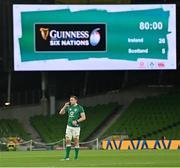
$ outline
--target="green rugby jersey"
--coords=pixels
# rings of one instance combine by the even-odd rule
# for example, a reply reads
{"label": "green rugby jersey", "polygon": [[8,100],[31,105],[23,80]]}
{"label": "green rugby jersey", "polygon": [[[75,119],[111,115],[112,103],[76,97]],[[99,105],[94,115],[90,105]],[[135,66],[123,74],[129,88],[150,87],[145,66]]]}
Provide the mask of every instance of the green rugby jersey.
{"label": "green rugby jersey", "polygon": [[77,105],[73,106],[75,105],[71,105],[65,109],[65,111],[68,115],[68,121],[67,125],[73,127],[80,127],[79,123],[77,126],[75,126],[71,123],[75,120],[78,120],[80,118],[80,114],[85,112],[84,111],[84,110],[82,106],[78,104]]}

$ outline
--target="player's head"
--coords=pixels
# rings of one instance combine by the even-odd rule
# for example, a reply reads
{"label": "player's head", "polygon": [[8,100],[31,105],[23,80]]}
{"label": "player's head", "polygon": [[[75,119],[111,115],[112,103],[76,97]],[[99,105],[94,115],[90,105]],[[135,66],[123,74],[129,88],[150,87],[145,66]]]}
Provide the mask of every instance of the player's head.
{"label": "player's head", "polygon": [[79,99],[75,96],[74,95],[70,96],[70,104],[72,105],[77,104],[78,100]]}

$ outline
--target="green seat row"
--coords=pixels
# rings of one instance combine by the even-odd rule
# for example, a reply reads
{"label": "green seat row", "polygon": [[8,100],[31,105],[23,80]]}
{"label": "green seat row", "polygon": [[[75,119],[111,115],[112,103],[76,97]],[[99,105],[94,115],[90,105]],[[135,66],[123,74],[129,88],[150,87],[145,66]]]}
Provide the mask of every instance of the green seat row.
{"label": "green seat row", "polygon": [[[67,121],[67,117],[69,117],[65,114],[64,116],[57,115],[49,116],[45,116],[39,115],[41,116],[35,116],[30,119],[32,125],[37,131],[44,142],[54,142],[64,138],[65,134],[65,132]],[[86,115],[87,120],[83,123],[81,123],[81,133],[80,140],[83,141],[87,139],[97,128],[113,111],[118,105],[117,103],[108,103],[110,104],[98,105],[97,105],[93,107],[84,107]]]}
{"label": "green seat row", "polygon": [[179,104],[180,96],[180,92],[176,92],[174,93],[164,94],[162,95],[140,99],[135,99],[112,126],[105,132],[103,136],[109,136],[112,134],[117,133],[121,133],[119,134],[126,132],[132,140],[133,139],[160,139],[164,136],[169,139],[180,139],[180,102]]}

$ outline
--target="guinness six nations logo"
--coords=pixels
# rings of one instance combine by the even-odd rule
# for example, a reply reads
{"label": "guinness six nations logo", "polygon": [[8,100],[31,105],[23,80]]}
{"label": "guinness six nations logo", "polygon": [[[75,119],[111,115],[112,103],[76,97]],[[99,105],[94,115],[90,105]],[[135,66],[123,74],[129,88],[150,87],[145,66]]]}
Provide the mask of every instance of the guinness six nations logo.
{"label": "guinness six nations logo", "polygon": [[39,52],[48,51],[106,51],[106,25],[104,24],[35,24],[35,51]]}

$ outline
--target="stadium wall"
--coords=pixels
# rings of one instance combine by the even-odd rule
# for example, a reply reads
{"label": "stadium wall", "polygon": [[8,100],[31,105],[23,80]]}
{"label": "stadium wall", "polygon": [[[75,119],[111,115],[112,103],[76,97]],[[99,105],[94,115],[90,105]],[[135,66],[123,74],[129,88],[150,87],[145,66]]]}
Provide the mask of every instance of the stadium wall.
{"label": "stadium wall", "polygon": [[[166,92],[168,91],[167,87],[166,89],[162,88],[154,87],[143,86],[142,85],[138,86],[129,88],[126,88],[122,90],[117,90],[109,92],[105,94],[90,96],[80,98],[80,104],[83,104],[83,106],[94,106],[98,104],[107,104],[113,101],[119,103],[120,105],[124,105],[127,104],[132,101],[136,98],[144,98],[148,96],[155,96]],[[57,104],[60,106],[64,105],[64,102],[68,100],[67,99],[65,100],[57,101]]]}
{"label": "stadium wall", "polygon": [[[125,105],[129,103],[135,99],[136,98],[141,98],[149,96],[155,96],[166,92],[169,90],[162,88],[158,88],[143,86],[135,86],[137,87],[127,88],[120,91],[119,90],[110,92],[104,94],[91,96],[85,97],[80,98],[79,101],[83,106],[94,106],[98,104],[107,104],[111,102],[116,102],[120,104],[121,105]],[[16,106],[4,107],[0,107],[0,119],[4,119],[15,118],[21,120],[23,120],[33,116],[42,114],[46,115],[41,104],[32,104],[30,105]],[[56,111],[58,111],[64,104],[64,102],[68,101],[68,97],[64,100],[59,100],[61,101],[56,100]]]}

